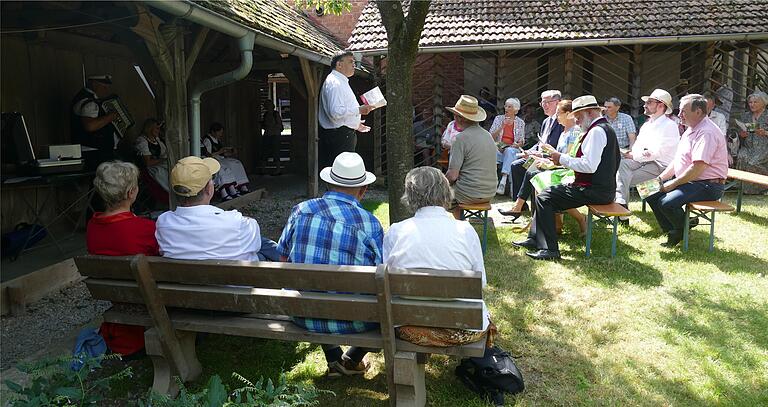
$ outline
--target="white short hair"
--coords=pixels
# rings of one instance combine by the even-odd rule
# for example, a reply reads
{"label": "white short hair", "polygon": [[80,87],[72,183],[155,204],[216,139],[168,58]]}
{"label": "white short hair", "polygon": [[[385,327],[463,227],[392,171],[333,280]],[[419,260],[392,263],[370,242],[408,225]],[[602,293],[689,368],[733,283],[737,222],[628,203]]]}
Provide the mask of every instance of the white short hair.
{"label": "white short hair", "polygon": [[562,95],[560,91],[558,90],[547,90],[541,93],[541,99],[549,97],[550,98],[557,99],[561,99]]}
{"label": "white short hair", "polygon": [[519,99],[515,98],[509,98],[505,101],[505,105],[508,104],[512,105],[512,107],[516,110],[520,110],[521,106]]}
{"label": "white short hair", "polygon": [[422,166],[415,168],[408,172],[405,178],[405,183],[404,194],[401,198],[401,202],[414,214],[418,209],[429,206],[437,206],[448,207],[453,198],[453,194],[448,181],[441,171],[433,167]]}
{"label": "white short hair", "polygon": [[129,192],[138,185],[138,179],[139,171],[135,164],[119,161],[109,161],[101,164],[97,167],[95,177],[93,182],[96,190],[103,200],[107,208],[111,208],[128,198]]}
{"label": "white short hair", "polygon": [[762,91],[755,91],[755,92],[749,95],[747,99],[747,101],[751,100],[752,99],[761,99],[764,105],[768,105],[768,94]]}

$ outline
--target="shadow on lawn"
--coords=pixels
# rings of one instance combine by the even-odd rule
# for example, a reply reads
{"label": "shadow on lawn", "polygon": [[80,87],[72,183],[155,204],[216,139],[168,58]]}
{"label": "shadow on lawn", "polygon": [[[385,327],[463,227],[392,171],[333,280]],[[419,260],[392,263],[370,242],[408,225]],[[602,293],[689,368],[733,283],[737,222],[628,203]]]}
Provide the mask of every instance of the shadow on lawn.
{"label": "shadow on lawn", "polygon": [[761,258],[752,255],[743,251],[737,251],[718,248],[716,242],[714,252],[708,252],[708,239],[709,233],[695,231],[691,237],[688,252],[683,252],[681,246],[682,244],[673,250],[664,251],[660,252],[660,256],[663,260],[673,262],[682,259],[691,262],[697,262],[705,264],[713,264],[720,270],[725,273],[764,273],[768,268],[768,262]]}
{"label": "shadow on lawn", "polygon": [[[671,404],[688,405],[706,405],[719,404],[753,406],[768,405],[768,384],[766,377],[755,373],[765,368],[764,350],[768,347],[768,305],[756,303],[749,298],[740,298],[727,292],[714,296],[692,289],[677,289],[670,292],[671,296],[678,300],[680,305],[670,305],[664,313],[664,319],[659,324],[667,328],[661,332],[661,339],[679,350],[678,357],[684,360],[679,366],[680,374],[673,369],[662,371],[656,366],[650,366],[639,358],[628,362],[621,378],[622,386],[633,389],[638,395],[656,393]],[[682,377],[691,376],[691,370],[698,378],[694,384]],[[630,379],[643,376],[644,381],[640,384]]]}

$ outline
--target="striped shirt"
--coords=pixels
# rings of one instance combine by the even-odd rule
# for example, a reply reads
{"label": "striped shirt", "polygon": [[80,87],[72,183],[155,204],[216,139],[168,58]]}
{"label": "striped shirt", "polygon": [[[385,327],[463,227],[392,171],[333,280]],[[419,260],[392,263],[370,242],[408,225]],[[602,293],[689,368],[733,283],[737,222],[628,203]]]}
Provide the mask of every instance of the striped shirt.
{"label": "striped shirt", "polygon": [[[377,265],[382,263],[383,230],[379,221],[373,214],[364,209],[353,196],[330,190],[323,197],[302,202],[294,207],[280,238],[277,251],[295,263],[342,265]],[[294,322],[298,325],[313,332],[336,333],[346,333],[361,332],[377,328],[378,324],[355,321],[343,321],[303,318],[295,317]]]}

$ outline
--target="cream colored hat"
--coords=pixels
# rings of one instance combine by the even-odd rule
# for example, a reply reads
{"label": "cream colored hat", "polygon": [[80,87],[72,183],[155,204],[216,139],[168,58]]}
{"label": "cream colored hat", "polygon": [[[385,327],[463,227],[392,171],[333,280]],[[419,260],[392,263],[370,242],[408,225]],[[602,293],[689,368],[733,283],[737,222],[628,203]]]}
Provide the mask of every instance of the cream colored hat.
{"label": "cream colored hat", "polygon": [[662,89],[656,89],[648,96],[644,96],[640,98],[645,102],[650,98],[664,103],[667,108],[665,114],[671,114],[673,110],[672,99],[671,95],[666,91]]}
{"label": "cream colored hat", "polygon": [[476,122],[481,122],[485,120],[487,116],[487,114],[485,110],[479,107],[478,100],[474,97],[467,95],[461,95],[460,99],[456,103],[454,107],[446,107],[446,109],[467,119]]}
{"label": "cream colored hat", "polygon": [[368,185],[376,181],[376,176],[372,173],[365,170],[364,162],[361,156],[356,153],[348,152],[341,152],[335,159],[332,166],[324,168],[320,173],[320,178],[327,183],[334,185],[353,188]]}
{"label": "cream colored hat", "polygon": [[594,96],[590,95],[585,95],[572,100],[572,109],[571,113],[574,114],[579,111],[587,109],[596,109],[600,110],[604,107],[599,104]]}
{"label": "cream colored hat", "polygon": [[171,186],[174,192],[178,195],[189,197],[197,195],[211,180],[214,174],[220,170],[220,165],[218,161],[213,158],[206,158],[202,159],[195,156],[189,156],[179,160],[172,170],[170,175]]}

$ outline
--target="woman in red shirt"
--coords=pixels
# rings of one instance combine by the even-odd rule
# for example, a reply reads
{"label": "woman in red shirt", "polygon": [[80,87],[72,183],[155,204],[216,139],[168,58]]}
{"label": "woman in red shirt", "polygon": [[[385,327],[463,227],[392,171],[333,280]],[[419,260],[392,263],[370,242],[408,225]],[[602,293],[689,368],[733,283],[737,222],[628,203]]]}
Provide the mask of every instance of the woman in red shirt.
{"label": "woman in red shirt", "polygon": [[[138,180],[139,170],[134,164],[116,161],[110,161],[98,166],[94,181],[94,187],[105,203],[106,211],[95,213],[88,223],[86,233],[87,250],[91,255],[124,256],[142,254],[156,257],[159,253],[159,248],[155,236],[155,223],[151,220],[136,216],[130,210],[138,194]],[[104,322],[99,330],[111,351],[126,356],[142,350],[144,346],[144,327]]]}

